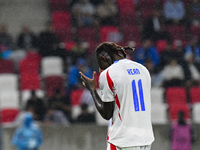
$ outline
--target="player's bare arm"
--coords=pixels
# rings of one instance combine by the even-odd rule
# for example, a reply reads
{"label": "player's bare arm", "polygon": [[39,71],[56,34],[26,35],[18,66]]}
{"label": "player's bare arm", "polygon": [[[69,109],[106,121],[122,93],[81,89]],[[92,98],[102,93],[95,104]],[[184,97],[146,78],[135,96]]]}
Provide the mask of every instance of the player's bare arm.
{"label": "player's bare arm", "polygon": [[91,79],[87,77],[81,72],[80,73],[83,85],[89,90],[92,96],[96,107],[99,112],[104,119],[108,120],[112,117],[114,108],[114,102],[103,102],[99,96],[96,90],[97,83],[96,80],[96,73],[94,70],[93,74],[93,78]]}

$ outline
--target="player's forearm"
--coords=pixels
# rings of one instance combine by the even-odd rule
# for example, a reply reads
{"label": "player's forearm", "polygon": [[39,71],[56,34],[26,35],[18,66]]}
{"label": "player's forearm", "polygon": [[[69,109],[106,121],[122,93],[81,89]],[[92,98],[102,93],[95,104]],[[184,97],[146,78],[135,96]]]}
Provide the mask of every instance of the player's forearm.
{"label": "player's forearm", "polygon": [[90,91],[94,101],[96,107],[98,111],[104,119],[109,120],[112,116],[111,109],[107,108],[107,107],[101,99],[96,90],[91,90],[93,91]]}

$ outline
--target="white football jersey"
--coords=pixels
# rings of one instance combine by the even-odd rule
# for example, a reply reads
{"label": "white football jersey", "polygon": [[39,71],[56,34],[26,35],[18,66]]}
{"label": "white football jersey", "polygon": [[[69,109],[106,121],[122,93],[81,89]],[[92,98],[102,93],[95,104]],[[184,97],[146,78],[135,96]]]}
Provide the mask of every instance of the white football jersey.
{"label": "white football jersey", "polygon": [[106,102],[110,102],[115,101],[115,106],[112,119],[112,125],[108,134],[107,138],[108,142],[116,146],[121,147],[126,147],[139,146],[150,145],[154,140],[154,138],[151,121],[151,96],[150,98],[151,80],[150,75],[147,69],[142,65],[136,62],[126,59],[121,60],[117,61],[101,73],[99,80],[102,97],[102,101]]}

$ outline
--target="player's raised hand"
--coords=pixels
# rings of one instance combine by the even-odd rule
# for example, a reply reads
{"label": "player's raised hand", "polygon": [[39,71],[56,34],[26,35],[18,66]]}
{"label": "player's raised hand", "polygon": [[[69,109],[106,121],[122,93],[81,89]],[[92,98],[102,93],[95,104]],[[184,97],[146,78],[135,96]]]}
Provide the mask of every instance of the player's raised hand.
{"label": "player's raised hand", "polygon": [[87,77],[81,72],[79,72],[81,76],[82,82],[83,85],[90,91],[95,90],[97,85],[96,76],[96,71],[94,71],[93,74],[93,78],[91,79]]}

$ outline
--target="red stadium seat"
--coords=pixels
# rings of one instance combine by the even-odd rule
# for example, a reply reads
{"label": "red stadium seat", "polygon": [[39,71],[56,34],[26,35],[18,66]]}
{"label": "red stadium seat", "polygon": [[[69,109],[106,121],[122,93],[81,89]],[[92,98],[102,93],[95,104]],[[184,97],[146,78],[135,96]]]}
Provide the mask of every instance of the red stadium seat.
{"label": "red stadium seat", "polygon": [[65,50],[67,51],[71,51],[72,49],[76,44],[76,42],[72,40],[70,41],[65,42]]}
{"label": "red stadium seat", "polygon": [[166,101],[169,106],[176,104],[187,104],[187,98],[186,89],[182,87],[170,87],[166,89]]}
{"label": "red stadium seat", "polygon": [[69,12],[63,11],[56,11],[52,13],[52,20],[55,31],[58,37],[61,41],[66,41],[71,40],[72,36],[71,25],[71,16]]}
{"label": "red stadium seat", "polygon": [[82,89],[77,89],[79,90],[72,90],[70,96],[71,103],[73,106],[78,105],[80,105],[80,99],[82,95],[83,91]]}
{"label": "red stadium seat", "polygon": [[52,18],[53,24],[55,29],[59,28],[61,29],[65,29],[71,27],[71,16],[69,12],[65,11],[56,11],[52,13]]}
{"label": "red stadium seat", "polygon": [[94,28],[90,27],[81,27],[80,29],[79,27],[77,32],[78,38],[82,39],[87,42],[93,41],[97,41],[95,40],[96,34],[96,32]]}
{"label": "red stadium seat", "polygon": [[151,8],[151,10],[155,9],[155,8],[157,5],[157,0],[140,0],[139,3],[140,9],[142,10],[146,9],[144,10],[150,10]]}
{"label": "red stadium seat", "polygon": [[118,27],[114,26],[104,26],[100,27],[100,42],[105,42],[109,41],[112,42],[116,42],[118,41],[117,37],[118,39],[118,34],[119,32]]}
{"label": "red stadium seat", "polygon": [[34,90],[41,89],[40,81],[40,77],[39,74],[32,74],[28,73],[24,73],[20,75],[20,89],[23,90]]}
{"label": "red stadium seat", "polygon": [[41,57],[39,53],[36,51],[29,51],[31,52],[27,52],[27,54],[26,59],[33,60],[39,62],[41,61]]}
{"label": "red stadium seat", "polygon": [[62,76],[49,76],[45,78],[44,81],[45,88],[47,95],[47,97],[49,97],[53,95],[55,89],[58,89],[56,88],[60,89],[63,94],[65,94],[64,85],[64,80]]}
{"label": "red stadium seat", "polygon": [[55,11],[62,10],[60,11],[67,10],[69,5],[69,1],[65,0],[49,0],[50,9],[52,12]]}
{"label": "red stadium seat", "polygon": [[19,64],[19,73],[22,74],[24,73],[35,74],[39,73],[40,61],[41,60],[37,60],[31,59],[29,57],[27,58],[26,58],[20,61]]}
{"label": "red stadium seat", "polygon": [[190,34],[194,36],[200,37],[200,26],[191,26],[190,29]]}
{"label": "red stadium seat", "polygon": [[176,39],[180,40],[184,40],[186,36],[185,26],[184,28],[184,26],[174,25],[170,25],[172,26],[168,26],[167,29],[171,36],[173,40],[177,40]]}
{"label": "red stadium seat", "polygon": [[122,13],[128,13],[126,14],[130,13],[134,13],[135,11],[135,5],[133,0],[117,0],[117,4],[119,8],[119,11]]}
{"label": "red stadium seat", "polygon": [[1,115],[1,123],[10,123],[14,121],[16,117],[19,113],[19,109],[11,108],[5,108],[3,109],[2,109],[0,113]]}
{"label": "red stadium seat", "polygon": [[152,15],[152,11],[157,7],[157,0],[140,0],[139,3],[140,10],[142,19],[144,21],[149,17]]}
{"label": "red stadium seat", "polygon": [[152,15],[152,9],[150,10],[145,10],[141,11],[141,15],[143,22]]}
{"label": "red stadium seat", "polygon": [[161,53],[161,51],[165,50],[167,43],[167,41],[165,40],[158,40],[156,43],[156,47],[159,53]]}
{"label": "red stadium seat", "polygon": [[174,104],[170,106],[169,109],[169,117],[171,121],[174,121],[178,119],[178,115],[179,111],[183,111],[185,114],[185,119],[190,119],[190,110],[187,104]]}
{"label": "red stadium seat", "polygon": [[138,26],[136,25],[123,25],[122,27],[123,37],[124,39],[122,40],[127,41],[136,41],[140,40],[140,34],[141,36],[140,31],[140,30]]}
{"label": "red stadium seat", "polygon": [[90,54],[94,54],[95,50],[99,43],[96,41],[91,41],[89,42],[88,53]]}
{"label": "red stadium seat", "polygon": [[2,60],[4,59],[0,60],[0,73],[14,73],[14,64],[12,60]]}
{"label": "red stadium seat", "polygon": [[190,100],[191,104],[193,104],[199,102],[200,102],[200,86],[195,86],[197,87],[191,87],[190,91],[189,92]]}
{"label": "red stadium seat", "polygon": [[117,4],[119,9],[120,23],[123,24],[135,24],[136,17],[135,14],[135,5],[133,0],[117,0]]}

